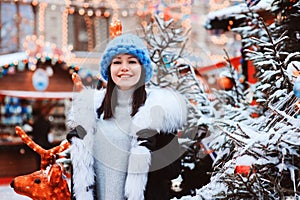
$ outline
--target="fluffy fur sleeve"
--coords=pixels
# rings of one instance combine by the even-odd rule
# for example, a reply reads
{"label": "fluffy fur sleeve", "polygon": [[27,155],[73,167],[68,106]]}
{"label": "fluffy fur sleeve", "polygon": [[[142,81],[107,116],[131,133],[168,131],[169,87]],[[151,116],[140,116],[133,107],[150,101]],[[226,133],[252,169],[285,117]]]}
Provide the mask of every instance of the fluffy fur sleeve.
{"label": "fluffy fur sleeve", "polygon": [[133,120],[134,132],[143,129],[153,129],[159,131],[165,132],[166,133],[175,131],[182,127],[186,122],[187,118],[187,108],[185,100],[183,96],[177,92],[170,89],[155,88],[148,91],[148,95],[145,104],[140,108],[138,113],[134,116]]}
{"label": "fluffy fur sleeve", "polygon": [[72,103],[70,110],[67,117],[67,126],[72,129],[73,128],[79,125],[80,125],[85,129],[87,133],[91,133],[95,127],[97,118],[97,114],[96,112],[97,108],[101,105],[103,98],[104,98],[105,90],[97,90],[90,88],[85,88],[80,92],[75,94]]}

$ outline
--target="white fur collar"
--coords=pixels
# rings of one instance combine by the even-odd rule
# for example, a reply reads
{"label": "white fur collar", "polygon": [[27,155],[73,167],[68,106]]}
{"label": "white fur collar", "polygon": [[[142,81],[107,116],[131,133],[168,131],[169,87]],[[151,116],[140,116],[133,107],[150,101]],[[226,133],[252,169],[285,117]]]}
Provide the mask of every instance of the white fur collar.
{"label": "white fur collar", "polygon": [[[171,90],[167,89],[156,89],[147,90],[147,99],[145,103],[139,110],[133,118],[133,123],[132,132],[134,133],[141,129],[148,128],[153,129],[167,133],[172,132],[180,128],[185,124],[187,116],[186,104],[182,96],[175,92]],[[96,110],[101,104],[103,100],[105,94],[105,90],[97,90],[89,88],[86,88],[75,96],[73,103],[73,109],[68,119],[68,127],[74,127],[78,124],[84,127],[88,134],[95,126],[97,118]]]}

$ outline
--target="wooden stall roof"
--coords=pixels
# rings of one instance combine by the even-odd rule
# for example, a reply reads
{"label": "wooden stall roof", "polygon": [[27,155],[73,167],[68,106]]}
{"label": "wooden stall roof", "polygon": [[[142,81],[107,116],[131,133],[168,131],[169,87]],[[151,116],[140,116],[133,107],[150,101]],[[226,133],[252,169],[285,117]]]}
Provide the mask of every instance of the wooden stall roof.
{"label": "wooden stall roof", "polygon": [[[23,71],[17,71],[12,74],[7,74],[0,78],[0,95],[4,95],[20,97],[27,98],[25,97],[42,98],[68,98],[72,97],[73,91],[73,84],[71,76],[68,70],[59,65],[54,65],[56,66],[51,66],[53,70],[53,75],[49,77],[49,83],[47,88],[43,91],[37,91],[34,87],[32,81],[32,77],[35,72],[27,69]],[[45,65],[40,66],[40,68],[45,69]]]}
{"label": "wooden stall roof", "polygon": [[[22,71],[19,71],[13,74],[8,74],[0,78],[0,90],[12,90],[31,91],[35,91],[35,89],[32,83],[32,78],[34,71],[26,70]],[[60,67],[55,67],[54,65],[53,70],[53,74],[49,79],[49,84],[45,91],[46,92],[61,92],[72,91],[73,89],[73,83],[71,77],[71,76],[68,71]]]}

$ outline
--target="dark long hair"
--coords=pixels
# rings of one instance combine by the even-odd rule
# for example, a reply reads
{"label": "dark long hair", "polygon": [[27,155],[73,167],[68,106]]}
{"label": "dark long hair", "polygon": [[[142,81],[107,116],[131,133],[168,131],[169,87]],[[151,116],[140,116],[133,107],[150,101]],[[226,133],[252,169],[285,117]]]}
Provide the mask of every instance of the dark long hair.
{"label": "dark long hair", "polygon": [[[114,93],[114,88],[115,90],[116,85],[112,79],[110,71],[110,67],[109,65],[108,75],[108,79],[107,83],[106,92],[103,100],[101,105],[97,110],[97,115],[99,119],[102,113],[104,113],[103,119],[108,119],[112,117],[113,117],[113,112],[116,105],[116,100],[117,102],[116,95],[112,93]],[[145,79],[145,70],[143,66],[141,66],[142,70],[141,71],[141,75],[140,79],[136,85],[136,88],[132,96],[132,108],[131,115],[132,117],[137,113],[139,108],[144,104],[146,100]]]}

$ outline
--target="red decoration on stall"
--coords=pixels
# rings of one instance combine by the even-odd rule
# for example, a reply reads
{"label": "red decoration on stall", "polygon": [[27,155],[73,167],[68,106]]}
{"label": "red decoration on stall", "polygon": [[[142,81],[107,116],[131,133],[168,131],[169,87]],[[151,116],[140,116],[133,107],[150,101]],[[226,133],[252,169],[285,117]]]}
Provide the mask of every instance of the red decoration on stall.
{"label": "red decoration on stall", "polygon": [[69,142],[65,142],[60,145],[48,150],[44,149],[33,141],[22,129],[23,128],[16,126],[16,133],[20,136],[24,143],[28,145],[32,149],[38,153],[41,157],[41,170],[25,175],[16,177],[12,180],[11,185],[16,193],[27,196],[35,200],[70,200],[71,196],[68,185],[63,173],[64,171],[61,165],[56,163],[56,154],[58,154],[69,148],[70,144]]}

